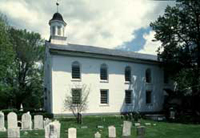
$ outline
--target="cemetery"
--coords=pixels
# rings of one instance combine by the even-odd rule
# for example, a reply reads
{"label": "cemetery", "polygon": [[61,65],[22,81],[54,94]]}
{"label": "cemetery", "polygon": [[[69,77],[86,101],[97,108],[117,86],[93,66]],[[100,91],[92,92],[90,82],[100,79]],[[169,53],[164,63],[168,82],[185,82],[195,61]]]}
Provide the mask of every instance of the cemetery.
{"label": "cemetery", "polygon": [[[0,138],[200,138],[200,0],[132,0],[122,1],[118,0],[100,1],[71,1],[57,0],[56,7],[42,0],[35,2],[26,0],[14,1],[0,0]],[[48,25],[46,19],[50,19]],[[59,6],[61,1],[63,5]],[[54,12],[53,16],[49,14]]]}
{"label": "cemetery", "polygon": [[54,119],[44,118],[43,115],[34,115],[33,118],[29,112],[25,113],[21,116],[21,120],[17,119],[17,114],[13,112],[8,113],[6,120],[3,112],[0,112],[0,138],[33,138],[31,137],[38,138],[127,138],[131,137],[142,138],[175,138],[173,137],[180,138],[195,138],[200,135],[200,125],[184,124],[172,123],[160,121],[158,120],[156,121],[144,119],[140,119],[136,121],[132,118],[127,118],[119,115],[111,116],[87,116],[83,117],[82,124],[77,124],[75,119],[70,117],[66,118],[60,118]]}

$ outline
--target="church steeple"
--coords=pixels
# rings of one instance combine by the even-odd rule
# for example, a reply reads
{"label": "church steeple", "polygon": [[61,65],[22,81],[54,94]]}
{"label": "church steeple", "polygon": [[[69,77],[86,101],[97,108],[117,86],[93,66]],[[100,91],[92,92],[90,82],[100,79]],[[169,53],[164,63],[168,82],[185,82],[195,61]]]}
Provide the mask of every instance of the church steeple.
{"label": "church steeple", "polygon": [[62,15],[58,12],[58,8],[59,4],[58,2],[56,3],[57,7],[57,12],[55,13],[54,14],[52,18],[49,22],[50,28],[50,42],[54,44],[65,44],[66,42],[67,37],[65,35],[65,26],[67,25],[65,21],[64,22]]}

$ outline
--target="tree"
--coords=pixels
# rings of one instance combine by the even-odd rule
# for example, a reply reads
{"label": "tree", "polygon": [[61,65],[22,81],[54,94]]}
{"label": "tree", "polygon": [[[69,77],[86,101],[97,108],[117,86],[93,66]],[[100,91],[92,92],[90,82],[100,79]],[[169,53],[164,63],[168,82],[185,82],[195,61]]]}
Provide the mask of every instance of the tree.
{"label": "tree", "polygon": [[84,85],[75,85],[73,88],[69,87],[70,89],[69,91],[70,95],[66,95],[66,97],[64,101],[64,107],[66,110],[70,110],[73,114],[76,119],[77,119],[77,123],[82,123],[82,116],[81,114],[82,112],[87,110],[88,105],[88,101],[87,101],[89,93],[90,93],[90,88],[87,88],[87,86],[83,84]]}
{"label": "tree", "polygon": [[19,109],[21,104],[23,103],[24,107],[27,107],[38,108],[42,106],[41,100],[43,91],[43,65],[44,49],[44,45],[43,41],[38,33],[30,32],[26,30],[19,30],[14,28],[10,28],[9,31],[11,41],[13,48],[14,51],[16,55],[15,58],[12,72],[12,76],[7,77],[7,82],[13,87],[11,98],[13,106]]}
{"label": "tree", "polygon": [[40,108],[42,105],[43,99],[42,101],[43,89],[43,78],[44,42],[38,33],[30,32],[26,30],[20,30],[10,27],[7,22],[6,17],[0,14],[0,109],[12,107],[13,108],[20,108],[20,104],[24,103],[23,104],[25,108]]}
{"label": "tree", "polygon": [[6,17],[2,15],[0,15],[0,108],[3,108],[8,106],[9,97],[9,93],[12,89],[8,83],[7,85],[7,82],[5,78],[11,74],[12,66],[14,62],[15,53],[14,53],[12,45],[10,41],[9,32],[9,27],[7,22],[6,21]]}
{"label": "tree", "polygon": [[[184,95],[189,94],[193,97],[192,103],[193,107],[193,111],[200,111],[200,104],[199,100],[200,96],[200,0],[177,0],[176,6],[172,7],[168,6],[165,10],[164,15],[159,17],[156,21],[150,24],[151,28],[156,32],[155,37],[155,41],[161,41],[162,44],[158,50],[158,57],[162,62],[165,70],[173,80],[177,82],[178,86],[178,90]],[[191,89],[191,92],[187,91]]]}

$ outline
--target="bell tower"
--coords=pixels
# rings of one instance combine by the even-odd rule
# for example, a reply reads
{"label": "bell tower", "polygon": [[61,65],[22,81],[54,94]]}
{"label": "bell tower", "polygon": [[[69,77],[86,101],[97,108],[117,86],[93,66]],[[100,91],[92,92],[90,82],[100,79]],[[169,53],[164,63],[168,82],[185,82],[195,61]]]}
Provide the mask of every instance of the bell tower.
{"label": "bell tower", "polygon": [[57,12],[55,13],[54,14],[52,18],[49,22],[50,28],[50,40],[49,38],[50,43],[55,44],[66,44],[66,41],[67,37],[65,35],[65,28],[67,24],[66,23],[63,19],[62,15],[58,12],[58,8],[59,4],[58,2],[56,3],[57,7]]}

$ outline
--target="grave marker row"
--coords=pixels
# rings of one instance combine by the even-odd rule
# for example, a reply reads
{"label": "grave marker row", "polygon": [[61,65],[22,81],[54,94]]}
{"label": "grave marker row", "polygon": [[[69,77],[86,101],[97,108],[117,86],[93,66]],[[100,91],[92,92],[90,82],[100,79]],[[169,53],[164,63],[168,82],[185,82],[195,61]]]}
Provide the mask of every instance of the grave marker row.
{"label": "grave marker row", "polygon": [[[8,131],[10,135],[14,133],[11,132],[18,130],[18,127],[19,129],[20,129],[20,127],[19,127],[18,126],[18,123],[21,123],[21,131],[22,130],[32,130],[33,123],[32,122],[32,118],[29,112],[25,113],[22,115],[22,119],[21,121],[17,121],[17,114],[13,112],[10,112],[7,116],[7,128],[11,130]],[[44,129],[44,127],[48,125],[51,121],[50,119],[46,118],[44,119],[46,120],[43,120],[43,116],[41,115],[35,115],[34,118],[34,129]],[[0,132],[2,131],[6,131],[5,124],[5,118],[4,113],[0,111]],[[13,130],[10,129],[12,129],[13,127]],[[16,133],[18,133],[17,131]]]}

